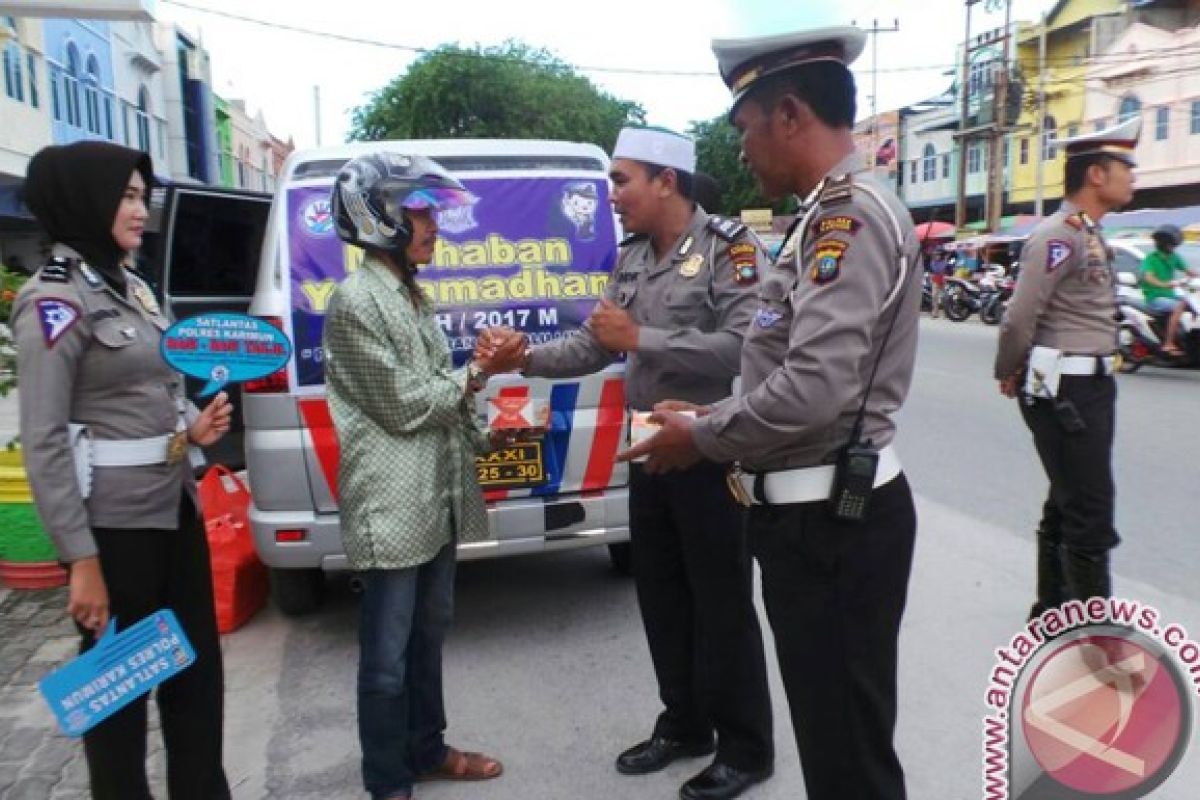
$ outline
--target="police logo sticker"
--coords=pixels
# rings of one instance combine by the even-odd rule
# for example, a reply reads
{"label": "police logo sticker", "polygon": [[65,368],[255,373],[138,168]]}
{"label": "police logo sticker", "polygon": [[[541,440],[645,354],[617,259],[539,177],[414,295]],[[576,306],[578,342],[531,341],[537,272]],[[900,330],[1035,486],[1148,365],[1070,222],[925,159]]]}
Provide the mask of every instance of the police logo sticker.
{"label": "police logo sticker", "polygon": [[304,229],[308,234],[315,236],[331,235],[334,231],[334,221],[331,202],[327,197],[320,197],[313,200],[302,208],[302,218]]}
{"label": "police logo sticker", "polygon": [[[437,214],[437,221],[439,229],[450,233],[460,234],[478,227],[478,223],[474,215],[475,203],[459,206],[459,207],[441,210]],[[478,197],[474,202],[478,202]]]}
{"label": "police logo sticker", "polygon": [[1062,240],[1050,240],[1047,244],[1046,271],[1052,272],[1066,262],[1071,256],[1073,252],[1071,245],[1067,242]]}
{"label": "police logo sticker", "polygon": [[729,257],[733,264],[734,272],[734,279],[737,284],[743,285],[755,283],[758,279],[757,262],[757,251],[753,244],[746,243],[740,243],[729,246],[728,251]]}
{"label": "police logo sticker", "polygon": [[821,236],[838,233],[854,236],[862,226],[861,222],[853,217],[844,215],[823,218],[816,223],[816,235]]}
{"label": "police logo sticker", "polygon": [[36,305],[44,339],[48,348],[53,347],[73,325],[77,322],[81,315],[77,307],[68,301],[58,298],[44,298],[36,301]]}
{"label": "police logo sticker", "polygon": [[767,307],[761,307],[756,313],[754,320],[755,325],[761,329],[768,329],[775,325],[783,316],[783,312]]}
{"label": "police logo sticker", "polygon": [[690,256],[680,265],[679,270],[680,275],[688,278],[695,277],[700,271],[704,263],[704,256],[698,253]]}
{"label": "police logo sticker", "polygon": [[810,273],[812,281],[818,285],[825,285],[836,279],[840,273],[841,264],[848,245],[844,242],[833,240],[818,241],[815,247],[814,261]]}

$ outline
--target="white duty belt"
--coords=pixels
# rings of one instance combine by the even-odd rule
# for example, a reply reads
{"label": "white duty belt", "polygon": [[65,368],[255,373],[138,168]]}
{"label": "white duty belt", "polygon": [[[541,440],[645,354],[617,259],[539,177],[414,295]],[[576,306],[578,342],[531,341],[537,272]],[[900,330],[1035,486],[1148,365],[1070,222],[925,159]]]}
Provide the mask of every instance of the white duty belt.
{"label": "white duty belt", "polygon": [[1060,373],[1064,375],[1079,376],[1108,376],[1113,374],[1115,366],[1116,357],[1111,355],[1103,356],[1069,356],[1062,357]]}
{"label": "white duty belt", "polygon": [[90,498],[93,468],[145,466],[163,464],[173,465],[179,463],[186,456],[193,467],[201,467],[205,462],[201,449],[189,444],[185,421],[186,405],[180,398],[177,402],[179,415],[176,432],[138,439],[107,440],[93,438],[88,426],[77,423],[68,423],[68,435],[76,470],[76,475],[82,498]]}
{"label": "white duty belt", "polygon": [[[729,479],[738,481],[744,496],[754,505],[765,504],[755,492],[755,483],[761,481],[762,497],[767,505],[781,505],[829,500],[832,493],[835,465],[825,465],[760,473],[743,472],[737,469],[729,474]],[[875,489],[889,482],[900,473],[902,466],[894,448],[889,445],[881,450],[874,483]]]}

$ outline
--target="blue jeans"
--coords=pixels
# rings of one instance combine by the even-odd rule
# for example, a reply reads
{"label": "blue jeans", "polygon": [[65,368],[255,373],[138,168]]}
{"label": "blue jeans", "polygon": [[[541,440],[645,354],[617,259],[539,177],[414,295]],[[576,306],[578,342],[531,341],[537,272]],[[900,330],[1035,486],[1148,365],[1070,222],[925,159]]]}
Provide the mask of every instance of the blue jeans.
{"label": "blue jeans", "polygon": [[358,718],[364,785],[374,800],[411,792],[415,778],[442,765],[447,752],[443,734],[446,724],[443,699],[442,670],[442,647],[453,613],[453,588],[456,563],[454,543],[447,544],[432,561],[415,567],[395,570],[371,570],[359,572],[364,588],[361,607],[358,689]]}

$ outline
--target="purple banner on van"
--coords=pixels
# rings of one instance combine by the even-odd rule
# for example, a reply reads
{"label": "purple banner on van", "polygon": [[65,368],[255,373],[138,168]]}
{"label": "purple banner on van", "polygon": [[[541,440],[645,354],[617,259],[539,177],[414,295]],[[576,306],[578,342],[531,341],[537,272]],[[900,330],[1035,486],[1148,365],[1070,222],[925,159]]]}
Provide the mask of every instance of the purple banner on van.
{"label": "purple banner on van", "polygon": [[[606,180],[570,178],[466,179],[463,183],[480,199],[473,205],[439,214],[439,240],[432,263],[422,268],[417,280],[433,300],[438,319],[447,336],[457,365],[467,359],[482,328],[503,324],[525,332],[533,343],[548,341],[575,329],[587,318],[604,289],[616,259],[615,229]],[[321,339],[325,309],[336,285],[362,262],[362,250],[344,245],[334,231],[328,187],[297,187],[287,193],[293,336],[299,386],[323,383]]]}

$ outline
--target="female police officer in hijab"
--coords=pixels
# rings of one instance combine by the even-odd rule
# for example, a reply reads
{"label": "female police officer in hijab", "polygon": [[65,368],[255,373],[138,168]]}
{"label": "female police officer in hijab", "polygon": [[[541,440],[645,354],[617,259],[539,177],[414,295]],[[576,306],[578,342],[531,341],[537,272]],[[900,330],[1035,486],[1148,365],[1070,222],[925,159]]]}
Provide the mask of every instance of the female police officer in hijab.
{"label": "female police officer in hijab", "polygon": [[[196,662],[158,689],[157,698],[167,755],[167,784],[170,799],[222,800],[231,796],[222,766],[222,666],[214,612],[208,547],[198,515],[189,449],[215,443],[229,428],[231,408],[221,393],[201,413],[185,400],[181,378],[160,358],[159,342],[168,322],[146,283],[125,268],[130,252],[141,245],[153,172],[147,154],[100,141],[41,149],[29,163],[25,201],[55,245],[51,258],[22,289],[14,304],[12,319],[20,379],[20,433],[27,472],[40,517],[70,575],[68,611],[82,634],[81,651],[91,648],[112,617],[122,630],[161,608],[172,608],[196,651]],[[151,798],[146,775],[146,697],[141,697],[83,736],[93,798],[139,800]]]}

